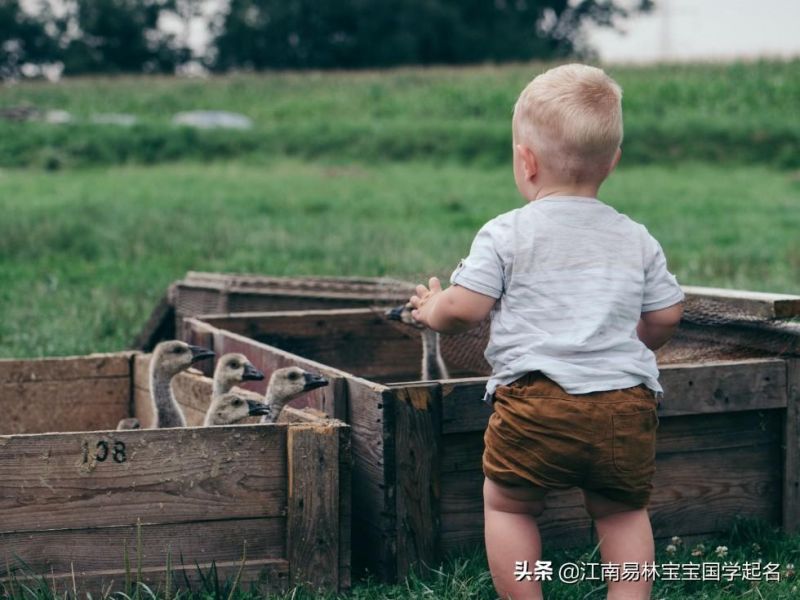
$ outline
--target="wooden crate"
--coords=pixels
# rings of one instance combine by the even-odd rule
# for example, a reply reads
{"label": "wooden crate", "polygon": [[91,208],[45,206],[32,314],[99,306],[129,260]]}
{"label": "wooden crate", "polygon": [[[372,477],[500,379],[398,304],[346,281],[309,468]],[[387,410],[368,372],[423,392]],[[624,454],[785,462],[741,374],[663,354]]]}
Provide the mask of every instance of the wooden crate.
{"label": "wooden crate", "polygon": [[[378,310],[342,310],[208,316],[183,321],[186,340],[213,347],[217,352],[242,351],[265,372],[290,363],[321,371],[333,381],[315,397],[316,407],[351,424],[353,457],[353,555],[356,568],[366,567],[389,581],[405,575],[417,564],[437,565],[447,553],[483,543],[482,470],[483,435],[491,409],[481,401],[486,377],[467,377],[435,382],[408,381],[420,375],[421,342],[417,331],[385,319]],[[797,527],[800,504],[798,493],[798,403],[800,399],[800,364],[796,358],[749,355],[731,339],[727,345],[699,340],[695,330],[690,340],[678,336],[659,355],[665,397],[661,407],[651,518],[656,537],[704,535],[724,530],[740,515],[762,518],[792,530]],[[540,522],[545,548],[597,542],[577,489],[552,494]],[[475,365],[452,365],[461,375],[475,373]],[[692,362],[682,362],[687,344]],[[475,342],[462,336],[461,343]]]}
{"label": "wooden crate", "polygon": [[154,309],[143,329],[132,344],[135,349],[149,351],[161,340],[173,338],[183,318],[207,313],[343,308],[398,304],[406,301],[413,292],[414,284],[390,278],[326,277],[280,277],[240,274],[197,272],[189,271],[184,278],[173,283]]}
{"label": "wooden crate", "polygon": [[[168,561],[171,565],[172,589],[184,586],[184,575],[196,584],[199,566],[205,574],[215,563],[222,581],[241,572],[242,583],[267,594],[299,583],[335,591],[350,588],[350,427],[333,419],[289,408],[281,424],[112,431],[119,419],[133,415],[146,422],[150,412],[139,413],[148,358],[132,353],[54,359],[0,361],[0,403],[11,417],[1,422],[0,441],[0,582],[10,576],[9,569],[23,579],[29,574],[18,558],[59,590],[72,590],[74,576],[79,590],[124,590],[126,550],[135,580],[139,553],[142,580],[165,589]],[[196,374],[182,374],[173,387],[191,423],[200,419],[209,401],[211,381]]]}

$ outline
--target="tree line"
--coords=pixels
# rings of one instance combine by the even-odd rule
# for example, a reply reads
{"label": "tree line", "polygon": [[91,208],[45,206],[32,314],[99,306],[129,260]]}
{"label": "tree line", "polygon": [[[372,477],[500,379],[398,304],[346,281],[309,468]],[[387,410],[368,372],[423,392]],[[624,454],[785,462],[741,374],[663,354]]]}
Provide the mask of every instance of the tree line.
{"label": "tree line", "polygon": [[[46,65],[58,65],[65,75],[129,73],[173,73],[189,64],[220,72],[235,69],[289,69],[376,68],[400,65],[457,64],[555,58],[589,53],[582,26],[589,23],[611,27],[632,13],[653,8],[650,0],[415,0],[0,0],[0,77],[36,76]],[[198,50],[189,31],[198,26],[208,33],[208,43]]]}

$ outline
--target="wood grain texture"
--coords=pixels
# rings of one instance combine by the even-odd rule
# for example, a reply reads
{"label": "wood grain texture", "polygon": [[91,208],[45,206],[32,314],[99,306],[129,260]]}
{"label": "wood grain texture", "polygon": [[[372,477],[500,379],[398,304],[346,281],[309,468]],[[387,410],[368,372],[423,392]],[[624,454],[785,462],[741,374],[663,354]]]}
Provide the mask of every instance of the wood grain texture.
{"label": "wood grain texture", "polygon": [[132,352],[60,358],[21,360],[0,360],[0,402],[4,409],[4,417],[0,423],[0,434],[44,433],[54,431],[85,431],[115,428],[120,419],[130,416],[130,385]]}
{"label": "wood grain texture", "polygon": [[307,586],[313,589],[338,589],[339,583],[339,440],[337,428],[311,425],[296,425],[289,428],[287,437],[288,469],[287,555],[290,565],[291,584]]}
{"label": "wood grain texture", "polygon": [[[192,522],[176,524],[141,525],[141,566],[146,567],[165,567],[168,554],[178,565],[181,555],[186,565],[216,561],[221,562],[241,560],[246,543],[246,556],[261,558],[285,558],[286,517],[271,518]],[[113,570],[123,566],[126,548],[130,559],[137,556],[137,526],[122,526],[118,527],[96,527],[84,529],[63,529],[0,534],[0,577],[6,576],[6,566],[15,564],[18,556],[36,573],[69,572],[72,567],[77,571]]]}
{"label": "wood grain texture", "polygon": [[[482,492],[484,477],[481,470],[453,473],[442,473],[441,516],[442,527],[441,538],[442,548],[445,553],[450,553],[467,548],[481,545],[484,539],[483,496]],[[592,522],[585,510],[582,494],[575,488],[550,492],[546,500],[546,509],[537,520],[544,544],[548,547],[557,548],[590,543]]]}
{"label": "wood grain texture", "polygon": [[394,404],[396,487],[397,567],[397,577],[407,577],[413,570],[424,571],[424,566],[433,567],[440,556],[440,471],[441,407],[438,384],[432,383],[405,387],[395,391]]}
{"label": "wood grain texture", "polygon": [[207,323],[215,327],[245,336],[263,343],[361,377],[386,376],[392,373],[420,373],[422,354],[421,338],[417,330],[406,325],[389,321],[383,315],[383,309],[342,309],[338,310],[298,311],[279,313],[253,313],[218,316],[203,316]]}
{"label": "wood grain texture", "polygon": [[[60,528],[77,528],[135,524],[139,520],[144,523],[167,523],[234,518],[275,517],[284,514],[286,499],[286,427],[263,425],[164,430],[144,430],[96,433],[43,434],[0,437],[0,509],[2,530],[6,532]],[[125,443],[125,462],[118,463],[113,460],[114,442]],[[95,459],[99,442],[108,443],[110,451],[103,462]]]}
{"label": "wood grain texture", "polygon": [[686,296],[687,303],[694,301],[712,301],[728,307],[748,317],[764,319],[786,318],[800,316],[800,296],[708,287],[683,286],[683,290]]}
{"label": "wood grain texture", "polygon": [[730,527],[738,516],[760,518],[775,524],[780,523],[782,478],[781,467],[782,462],[779,443],[752,447],[732,448],[703,452],[669,453],[657,459],[650,513],[655,535],[660,536],[720,532]]}
{"label": "wood grain texture", "polygon": [[0,359],[0,383],[25,383],[51,381],[59,382],[110,377],[128,377],[130,373],[130,359],[137,353],[131,352],[99,354],[79,356],[33,359]]}
{"label": "wood grain texture", "polygon": [[787,371],[788,398],[783,435],[784,469],[784,478],[782,508],[784,530],[790,533],[796,533],[800,527],[800,359],[794,358],[786,361]]}
{"label": "wood grain texture", "polygon": [[0,434],[31,434],[36,433],[104,430],[116,428],[120,419],[130,416],[130,380],[128,376],[91,378],[76,380],[0,384],[0,398],[4,411],[3,419],[0,423]]}
{"label": "wood grain texture", "polygon": [[786,374],[784,361],[780,359],[750,359],[737,361],[723,361],[700,364],[675,364],[662,367],[660,380],[665,392],[658,415],[666,415],[694,414],[777,408],[786,407]]}

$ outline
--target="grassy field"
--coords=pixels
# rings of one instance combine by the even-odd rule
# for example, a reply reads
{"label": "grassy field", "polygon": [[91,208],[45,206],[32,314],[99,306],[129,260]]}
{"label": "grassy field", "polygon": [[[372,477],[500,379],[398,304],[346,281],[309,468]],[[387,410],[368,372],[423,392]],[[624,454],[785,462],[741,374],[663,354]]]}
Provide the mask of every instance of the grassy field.
{"label": "grassy field", "polygon": [[[254,155],[396,160],[418,159],[498,165],[506,163],[511,109],[520,90],[532,77],[551,65],[521,64],[509,66],[409,69],[365,72],[255,75],[241,74],[204,80],[163,78],[77,79],[58,84],[26,83],[3,89],[0,108],[27,104],[42,108],[68,110],[76,122],[65,126],[0,122],[0,166],[38,166],[51,167],[129,162],[150,163],[180,159],[205,159]],[[629,164],[701,159],[736,164],[753,163],[800,168],[800,122],[792,117],[800,91],[800,60],[791,61],[645,67],[607,67],[623,87],[626,135],[624,150]],[[168,126],[174,112],[197,109],[222,109],[240,112],[252,118],[256,127],[250,132],[202,132]],[[127,112],[140,118],[134,128],[89,124],[92,113]]]}
{"label": "grassy field", "polygon": [[[155,167],[120,167],[44,174],[27,171],[0,172],[0,313],[0,357],[58,355],[123,349],[132,340],[168,283],[191,269],[269,273],[279,275],[390,275],[422,280],[431,274],[447,277],[480,226],[492,216],[520,205],[509,169],[411,163],[337,165],[283,161],[265,163],[174,164]],[[639,166],[621,168],[602,189],[601,198],[646,225],[661,242],[681,283],[800,293],[800,212],[796,207],[800,181],[795,174],[760,167],[732,169],[701,165],[671,167]]]}
{"label": "grassy field", "polygon": [[[724,535],[690,541],[674,540],[674,549],[668,549],[668,542],[657,544],[656,561],[658,573],[664,573],[662,565],[669,563],[681,565],[692,563],[743,564],[761,562],[765,573],[768,562],[774,564],[777,580],[766,580],[763,575],[747,581],[741,575],[719,581],[668,581],[660,576],[656,579],[651,597],[655,600],[721,600],[744,599],[767,600],[795,600],[798,596],[798,579],[795,570],[800,558],[800,536],[788,537],[760,521],[740,520]],[[496,600],[484,553],[478,549],[473,554],[450,559],[446,563],[429,568],[420,576],[411,576],[401,585],[379,584],[369,580],[357,582],[349,594],[323,595],[294,589],[271,600]],[[552,581],[543,582],[543,591],[548,600],[600,600],[606,597],[606,585],[593,579],[566,584],[558,580],[558,567],[565,563],[601,563],[597,548],[587,547],[551,552],[544,549],[543,560],[551,561],[556,574]],[[133,585],[127,594],[119,590],[113,597],[119,600],[190,600],[253,600],[263,597],[249,590],[247,585],[238,586],[232,580],[220,581],[210,571],[204,573],[205,582],[167,597],[164,589]],[[67,600],[72,591],[56,588],[44,577],[38,576],[24,581],[24,569],[18,580],[10,585],[0,584],[0,596],[12,600]],[[135,582],[136,571],[133,563],[131,580]]]}

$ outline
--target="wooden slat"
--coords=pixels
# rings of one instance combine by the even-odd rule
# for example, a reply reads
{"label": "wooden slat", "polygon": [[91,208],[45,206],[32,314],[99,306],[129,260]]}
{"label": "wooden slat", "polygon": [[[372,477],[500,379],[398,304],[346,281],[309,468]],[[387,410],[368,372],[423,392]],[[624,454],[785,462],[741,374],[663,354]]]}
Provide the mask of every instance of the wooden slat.
{"label": "wooden slat", "polygon": [[352,460],[350,434],[350,428],[340,421],[332,419],[324,413],[312,408],[296,409],[291,407],[287,407],[282,410],[279,421],[285,423],[330,426],[337,426],[339,437],[339,488],[338,492],[339,506],[339,589],[348,589],[351,585],[351,576],[352,566],[351,555],[352,483],[351,478]]}
{"label": "wooden slat", "polygon": [[35,359],[0,359],[0,383],[21,383],[55,381],[59,382],[111,377],[130,377],[130,359],[136,353],[130,352],[106,354],[95,354],[84,356],[78,356]]}
{"label": "wooden slat", "polygon": [[246,556],[253,559],[285,558],[286,517],[272,518],[195,522],[177,524],[141,525],[141,554],[137,552],[137,526],[34,531],[0,534],[0,577],[6,576],[6,565],[14,565],[18,556],[36,573],[68,572],[73,568],[77,571],[95,571],[118,568],[123,565],[126,545],[129,557],[134,562],[138,553],[143,567],[164,567],[168,553],[175,563],[182,556],[186,565],[215,561],[221,562],[241,560],[246,543]]}
{"label": "wooden slat", "polygon": [[438,384],[431,383],[405,387],[395,391],[394,401],[395,433],[397,556],[397,577],[406,577],[413,570],[435,565],[441,551],[439,539],[441,526],[439,505],[440,487],[440,473],[441,407]]}
{"label": "wooden slat", "polygon": [[396,523],[395,474],[394,404],[390,392],[387,388],[349,377],[346,381],[353,460],[352,478],[353,534],[353,563],[356,570],[367,568],[374,574],[387,581],[394,580],[396,569]]}
{"label": "wooden slat", "polygon": [[738,361],[721,361],[712,363],[696,364],[668,365],[661,368],[660,380],[665,392],[660,406],[659,415],[695,414],[778,408],[786,407],[786,374],[784,361],[779,359],[750,359]]}
{"label": "wooden slat", "polygon": [[787,378],[788,400],[785,421],[783,442],[784,456],[784,473],[783,502],[782,506],[784,530],[789,533],[796,533],[800,527],[800,359],[795,358],[786,361],[787,369]]}
{"label": "wooden slat", "polygon": [[340,309],[336,310],[325,310],[238,314],[234,315],[203,315],[204,321],[212,326],[235,333],[362,377],[372,377],[377,374],[386,375],[392,373],[419,373],[421,368],[422,346],[419,332],[414,328],[386,320],[381,310],[365,309]]}
{"label": "wooden slat", "polygon": [[492,411],[491,407],[482,401],[486,385],[487,378],[469,378],[460,380],[450,380],[442,384],[442,430],[444,434],[485,430]]}
{"label": "wooden slat", "polygon": [[0,434],[15,434],[101,430],[115,428],[120,419],[128,417],[130,409],[130,376],[116,376],[66,380],[0,384],[0,403],[3,407],[3,418],[0,422]]}
{"label": "wooden slat", "polygon": [[[163,523],[218,519],[280,516],[286,506],[286,426],[264,425],[184,429],[124,431],[120,432],[0,436],[0,525],[3,531],[38,529],[94,527],[135,524],[139,519],[144,523]],[[125,462],[115,462],[113,454],[115,441],[125,444]],[[100,442],[108,443],[108,454],[103,462],[93,458]],[[84,447],[89,460],[84,462]]]}
{"label": "wooden slat", "polygon": [[688,301],[697,300],[709,300],[719,302],[750,317],[765,319],[786,318],[800,316],[800,296],[757,292],[731,289],[725,289],[706,287],[684,286],[683,289]]}
{"label": "wooden slat", "polygon": [[733,448],[703,452],[671,453],[658,457],[650,509],[651,522],[656,536],[661,536],[724,531],[740,516],[759,518],[775,524],[780,523],[782,464],[779,444],[746,448]]}
{"label": "wooden slat", "polygon": [[289,560],[291,582],[295,585],[301,585],[316,589],[338,590],[339,581],[339,440],[337,427],[296,425],[289,428],[287,436],[288,472],[287,555]]}
{"label": "wooden slat", "polygon": [[[268,559],[264,560],[247,560],[243,567],[240,561],[214,562],[220,586],[227,580],[233,581],[240,573],[240,584],[244,589],[254,588],[256,594],[264,596],[285,591],[288,587],[289,566],[287,561],[282,559]],[[114,592],[125,592],[126,574],[124,570],[117,568],[108,570],[43,574],[54,597],[62,597],[73,593],[73,581],[79,594],[90,593],[103,598]],[[193,590],[203,590],[203,584],[198,568],[205,578],[211,573],[212,563],[203,563],[181,566],[178,560],[173,560],[170,579],[171,583],[170,588],[173,592],[178,589],[185,589],[185,580],[188,579]],[[141,573],[143,582],[156,592],[166,590],[166,568],[163,566],[142,568]],[[17,577],[17,583],[25,584],[36,590],[40,576],[32,577],[22,574]],[[137,574],[133,571],[132,576],[135,580]],[[0,583],[8,580],[0,579]]]}
{"label": "wooden slat", "polygon": [[[484,477],[481,470],[453,473],[443,473],[441,493],[442,548],[446,552],[452,552],[461,548],[482,543],[483,539],[483,496],[482,492]],[[537,520],[544,541],[551,547],[561,547],[589,543],[591,536],[591,520],[585,510],[581,493],[575,488],[550,492],[546,500],[546,509]]]}

